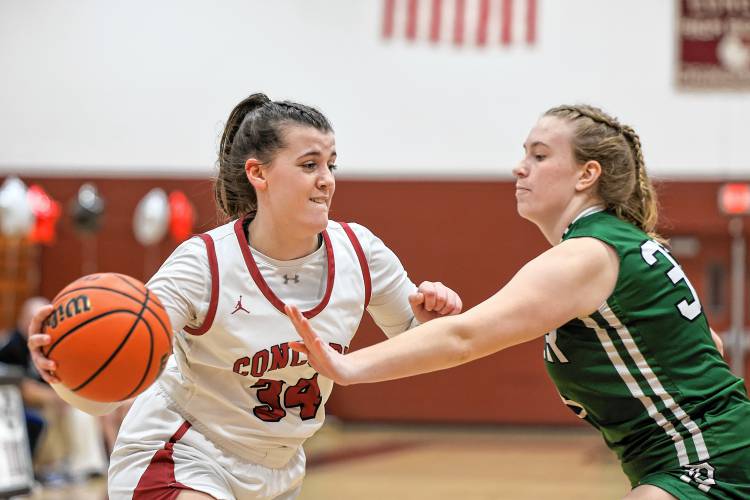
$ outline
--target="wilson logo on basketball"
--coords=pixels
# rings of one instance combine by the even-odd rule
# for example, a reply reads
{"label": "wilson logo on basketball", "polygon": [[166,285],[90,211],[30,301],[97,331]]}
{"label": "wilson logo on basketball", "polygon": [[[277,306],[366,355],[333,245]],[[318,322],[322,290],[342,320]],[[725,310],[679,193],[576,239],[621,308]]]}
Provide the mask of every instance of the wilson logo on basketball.
{"label": "wilson logo on basketball", "polygon": [[159,300],[143,283],[129,276],[115,273],[102,273],[81,278],[67,285],[55,298],[52,312],[44,329],[52,340],[42,353],[57,364],[55,373],[63,385],[79,396],[93,401],[108,402],[122,401],[136,396],[152,384],[161,372],[172,350],[172,332],[168,314]]}
{"label": "wilson logo on basketball", "polygon": [[73,317],[84,312],[91,310],[91,306],[89,298],[87,295],[79,295],[70,299],[63,305],[62,304],[57,307],[45,321],[46,325],[52,328],[56,328],[58,324],[69,318]]}

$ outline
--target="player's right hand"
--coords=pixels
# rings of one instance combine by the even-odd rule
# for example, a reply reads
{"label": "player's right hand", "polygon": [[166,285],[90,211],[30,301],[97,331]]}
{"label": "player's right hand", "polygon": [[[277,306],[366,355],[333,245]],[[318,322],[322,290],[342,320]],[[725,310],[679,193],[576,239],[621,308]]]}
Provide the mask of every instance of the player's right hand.
{"label": "player's right hand", "polygon": [[48,305],[39,309],[30,322],[28,330],[28,339],[27,343],[29,348],[32,362],[40,375],[45,381],[51,384],[60,382],[54,372],[57,367],[55,362],[45,357],[41,348],[51,343],[51,336],[42,332],[42,322],[51,314],[54,309],[53,305]]}

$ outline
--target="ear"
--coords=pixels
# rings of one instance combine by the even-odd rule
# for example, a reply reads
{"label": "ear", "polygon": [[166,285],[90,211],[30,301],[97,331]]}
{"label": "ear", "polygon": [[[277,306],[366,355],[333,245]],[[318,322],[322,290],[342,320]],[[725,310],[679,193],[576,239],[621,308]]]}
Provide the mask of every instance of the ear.
{"label": "ear", "polygon": [[601,175],[602,168],[598,161],[590,160],[585,163],[580,167],[578,180],[576,184],[576,191],[583,191],[587,190],[597,182]]}
{"label": "ear", "polygon": [[245,164],[245,170],[247,178],[250,183],[256,191],[256,192],[265,190],[267,186],[267,181],[265,177],[265,172],[263,168],[263,164],[256,158],[249,158]]}

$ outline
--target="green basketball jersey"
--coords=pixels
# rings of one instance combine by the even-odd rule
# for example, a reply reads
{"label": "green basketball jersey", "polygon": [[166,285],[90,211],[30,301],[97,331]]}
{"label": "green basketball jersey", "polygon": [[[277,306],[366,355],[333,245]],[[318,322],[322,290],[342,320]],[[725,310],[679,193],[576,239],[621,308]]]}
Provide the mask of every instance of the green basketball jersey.
{"label": "green basketball jersey", "polygon": [[714,484],[712,458],[750,445],[750,404],[742,380],[733,375],[712,341],[708,324],[695,291],[675,259],[666,248],[632,225],[605,211],[588,209],[570,225],[563,238],[593,237],[610,245],[619,257],[620,267],[614,291],[596,312],[587,317],[578,318],[547,334],[544,355],[548,371],[566,404],[579,416],[600,430],[607,444],[619,457],[624,471],[634,485],[647,474],[665,470],[683,469],[685,482],[695,481],[704,492]]}

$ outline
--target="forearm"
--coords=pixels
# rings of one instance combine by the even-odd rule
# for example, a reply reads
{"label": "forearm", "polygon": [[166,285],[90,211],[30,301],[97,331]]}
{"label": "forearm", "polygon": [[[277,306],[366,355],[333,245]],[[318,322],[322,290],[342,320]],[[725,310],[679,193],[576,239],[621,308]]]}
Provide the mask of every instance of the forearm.
{"label": "forearm", "polygon": [[416,292],[416,286],[408,280],[388,292],[375,297],[368,307],[367,310],[370,315],[378,327],[384,332],[387,337],[393,337],[413,327],[414,318],[414,314],[409,304],[409,295]]}
{"label": "forearm", "polygon": [[520,270],[509,283],[494,295],[475,307],[461,314],[437,318],[383,342],[347,355],[338,354],[314,333],[309,323],[296,308],[287,306],[287,312],[305,344],[296,342],[295,349],[308,355],[311,365],[320,373],[343,385],[384,381],[450,368],[541,336],[574,318],[590,314],[610,295],[617,277],[617,262],[610,262],[610,249],[596,240],[582,239],[569,244],[561,244],[549,250]]}
{"label": "forearm", "polygon": [[370,383],[406,377],[453,367],[480,357],[472,340],[471,329],[456,315],[436,319],[405,332],[384,342],[353,352],[347,356],[355,368],[348,383]]}
{"label": "forearm", "polygon": [[461,314],[437,318],[405,332],[387,341],[347,354],[352,372],[343,383],[363,383],[383,381],[430,372],[457,366],[538,337],[566,321],[557,318],[568,314],[549,306],[542,312],[532,294],[522,294],[512,286],[502,290],[484,302]]}

